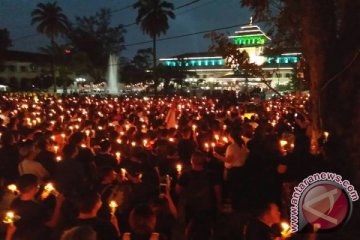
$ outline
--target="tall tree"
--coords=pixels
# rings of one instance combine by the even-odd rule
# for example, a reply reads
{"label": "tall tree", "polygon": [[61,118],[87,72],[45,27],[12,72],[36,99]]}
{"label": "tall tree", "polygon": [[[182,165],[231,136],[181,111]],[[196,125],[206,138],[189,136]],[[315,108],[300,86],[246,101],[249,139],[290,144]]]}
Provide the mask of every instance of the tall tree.
{"label": "tall tree", "polygon": [[[32,19],[31,24],[33,25],[37,24],[37,28],[36,28],[38,32],[44,34],[49,37],[51,42],[51,46],[54,47],[55,43],[55,37],[65,34],[68,30],[68,20],[66,16],[63,12],[61,7],[57,5],[57,2],[50,3],[39,3],[35,9],[31,12]],[[57,85],[56,81],[54,61],[54,57],[52,54],[52,60],[51,69],[54,87],[54,92],[56,92],[56,85]]]}
{"label": "tall tree", "polygon": [[80,69],[91,76],[95,82],[99,82],[105,79],[110,54],[115,54],[119,55],[124,48],[124,36],[125,30],[121,24],[115,26],[111,26],[111,19],[112,17],[110,9],[101,9],[93,16],[77,17],[75,23],[69,32],[68,37],[76,52],[74,57],[78,59],[78,69]]}
{"label": "tall tree", "polygon": [[157,62],[156,51],[156,39],[162,34],[166,34],[169,27],[168,20],[169,18],[174,19],[175,15],[173,12],[174,8],[173,4],[166,1],[158,0],[139,0],[133,5],[134,9],[138,9],[138,14],[136,19],[136,23],[139,24],[143,32],[151,37],[153,41],[153,71],[155,87],[155,93],[157,88],[158,82],[156,71]]}
{"label": "tall tree", "polygon": [[268,22],[273,28],[275,42],[285,42],[289,39],[295,39],[306,59],[310,82],[312,135],[312,148],[316,150],[319,136],[323,130],[329,131],[334,139],[338,139],[336,149],[343,150],[338,156],[340,161],[352,160],[351,164],[341,164],[347,173],[351,173],[359,164],[360,151],[358,147],[360,143],[360,113],[356,107],[360,102],[360,89],[358,84],[360,59],[360,15],[358,11],[360,7],[360,2],[351,0],[301,0],[297,1],[285,0],[240,0],[241,4],[254,10],[256,20],[273,20]]}

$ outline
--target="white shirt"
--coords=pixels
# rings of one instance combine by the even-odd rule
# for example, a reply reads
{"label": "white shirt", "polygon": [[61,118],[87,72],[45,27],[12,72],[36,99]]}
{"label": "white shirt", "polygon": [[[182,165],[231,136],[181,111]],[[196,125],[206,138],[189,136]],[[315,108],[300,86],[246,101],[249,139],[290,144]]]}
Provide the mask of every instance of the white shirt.
{"label": "white shirt", "polygon": [[28,174],[32,174],[37,176],[39,180],[43,179],[43,178],[48,176],[49,174],[47,171],[39,162],[28,160],[24,159],[18,166],[18,170],[20,175]]}
{"label": "white shirt", "polygon": [[227,161],[225,161],[225,168],[230,169],[228,168],[237,167],[242,167],[245,163],[246,159],[248,155],[248,151],[245,146],[241,147],[236,144],[237,143],[231,143],[227,148],[225,154],[225,159],[226,157]]}

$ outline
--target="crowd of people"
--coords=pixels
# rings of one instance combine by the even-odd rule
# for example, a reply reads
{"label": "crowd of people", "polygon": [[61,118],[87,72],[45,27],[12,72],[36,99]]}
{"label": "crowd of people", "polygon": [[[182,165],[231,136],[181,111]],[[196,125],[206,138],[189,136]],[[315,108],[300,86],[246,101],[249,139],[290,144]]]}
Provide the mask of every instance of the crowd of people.
{"label": "crowd of people", "polygon": [[0,158],[1,196],[3,216],[7,224],[2,229],[6,240],[39,239],[85,240],[146,239],[214,239],[214,227],[219,215],[234,211],[251,212],[248,224],[242,229],[244,238],[248,240],[283,239],[278,228],[271,227],[287,217],[290,187],[315,171],[326,158],[319,154],[314,156],[309,153],[310,143],[308,132],[308,95],[288,95],[282,98],[252,104],[239,102],[236,98],[183,97],[140,98],[112,97],[26,95],[0,95],[0,133],[1,137]]}

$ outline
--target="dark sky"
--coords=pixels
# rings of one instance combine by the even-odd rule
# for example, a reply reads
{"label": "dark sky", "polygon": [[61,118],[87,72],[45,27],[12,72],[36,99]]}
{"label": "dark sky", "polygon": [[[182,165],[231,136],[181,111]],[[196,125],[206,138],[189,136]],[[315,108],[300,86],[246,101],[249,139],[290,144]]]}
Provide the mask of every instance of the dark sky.
{"label": "dark sky", "polygon": [[[246,9],[240,8],[240,0],[200,0],[199,2],[182,8],[175,11],[176,16],[176,20],[170,20],[170,28],[165,37],[169,37],[179,35],[247,23],[251,13]],[[30,25],[31,19],[30,15],[32,10],[36,7],[37,3],[46,1],[34,0],[0,0],[0,28],[7,28],[13,41],[13,45],[12,49],[28,51],[37,51],[39,47],[49,44],[49,40],[45,37],[39,34],[31,37],[25,37],[36,33],[35,27]],[[57,0],[58,4],[72,21],[75,16],[88,16],[93,15],[99,8],[109,8],[113,10],[120,9],[129,5],[133,4],[136,0]],[[199,35],[164,41],[158,43],[158,57],[167,57],[188,52],[192,52],[207,51],[208,45],[208,41],[203,38],[203,33]],[[137,12],[132,7],[125,10],[113,13],[112,20],[113,24],[127,24],[135,22]],[[142,33],[137,24],[127,28],[125,39],[126,44],[135,43],[150,40],[150,38]],[[132,57],[138,49],[150,47],[152,43],[134,46],[129,46],[122,54],[123,56]],[[167,0],[173,3],[176,7],[194,1],[192,0]],[[227,32],[232,33],[240,27],[223,30]]]}

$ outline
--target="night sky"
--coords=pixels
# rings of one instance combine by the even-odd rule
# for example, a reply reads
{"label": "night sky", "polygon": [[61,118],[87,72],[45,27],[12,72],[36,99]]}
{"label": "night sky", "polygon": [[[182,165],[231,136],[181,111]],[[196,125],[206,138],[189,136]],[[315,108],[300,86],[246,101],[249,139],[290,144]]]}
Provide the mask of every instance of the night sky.
{"label": "night sky", "polygon": [[[251,13],[246,9],[240,8],[240,0],[200,0],[199,2],[182,8],[175,11],[176,16],[176,20],[170,20],[170,27],[166,37],[179,35],[247,23]],[[13,47],[10,49],[37,52],[39,47],[48,45],[49,41],[45,36],[38,34],[35,36],[27,37],[27,36],[36,34],[35,26],[31,26],[31,11],[36,7],[37,3],[46,1],[32,0],[0,0],[0,28],[7,28],[10,32],[10,36],[13,41]],[[136,0],[57,0],[58,4],[63,10],[70,20],[74,20],[75,16],[88,16],[93,15],[99,8],[109,8],[113,10],[120,9],[129,5],[133,4]],[[192,52],[207,51],[209,42],[203,38],[203,34],[173,40],[163,41],[158,43],[158,57],[167,57],[188,52]],[[137,13],[133,8],[129,8],[122,11],[114,12],[112,19],[113,24],[127,24],[134,23]],[[143,34],[136,24],[126,28],[127,32],[125,36],[125,44],[130,44],[144,41],[151,40],[149,37]],[[126,57],[132,57],[138,49],[152,47],[151,43],[133,46],[130,46],[121,54]],[[174,3],[175,7],[191,2],[193,0],[167,0]],[[227,32],[232,33],[240,27],[223,30]]]}

